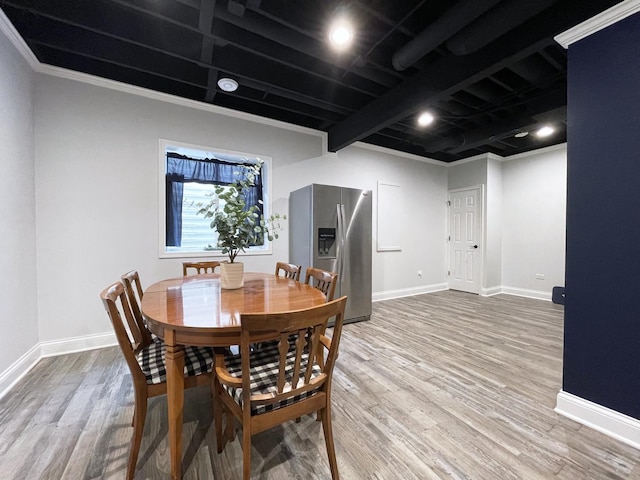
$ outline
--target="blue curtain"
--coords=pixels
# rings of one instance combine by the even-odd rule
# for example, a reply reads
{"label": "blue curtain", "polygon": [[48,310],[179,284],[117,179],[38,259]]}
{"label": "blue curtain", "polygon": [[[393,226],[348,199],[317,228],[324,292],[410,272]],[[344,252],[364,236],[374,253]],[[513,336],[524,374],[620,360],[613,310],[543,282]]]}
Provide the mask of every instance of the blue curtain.
{"label": "blue curtain", "polygon": [[[193,182],[218,185],[228,185],[237,180],[246,178],[251,163],[242,164],[229,162],[217,159],[194,159],[174,153],[167,153],[166,158],[166,245],[179,247],[181,243],[182,223],[183,188],[184,182]],[[246,197],[247,209],[254,205],[258,205],[262,214],[262,205],[258,203],[263,194],[262,175],[257,175],[254,182],[255,186],[248,191]]]}
{"label": "blue curtain", "polygon": [[181,246],[182,220],[183,186],[183,181],[180,176],[167,174],[165,190],[166,206],[165,210],[166,214],[166,219],[165,223],[166,227],[166,246]]}

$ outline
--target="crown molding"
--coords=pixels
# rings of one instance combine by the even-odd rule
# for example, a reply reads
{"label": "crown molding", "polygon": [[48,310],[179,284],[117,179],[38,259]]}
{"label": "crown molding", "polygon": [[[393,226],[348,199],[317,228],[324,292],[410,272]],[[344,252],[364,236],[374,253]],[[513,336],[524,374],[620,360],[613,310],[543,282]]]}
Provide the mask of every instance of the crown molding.
{"label": "crown molding", "polygon": [[1,8],[0,10],[0,30],[4,33],[21,55],[25,59],[32,69],[37,71],[39,69],[40,63],[26,43],[5,14]]}
{"label": "crown molding", "polygon": [[562,33],[555,36],[554,40],[566,49],[572,44],[617,22],[640,11],[640,0],[625,0],[620,3]]}
{"label": "crown molding", "polygon": [[451,162],[447,164],[446,163],[447,167],[453,167],[481,160],[491,160],[489,159],[500,161],[500,162],[504,161],[504,157],[488,152],[473,156]]}
{"label": "crown molding", "polygon": [[509,156],[503,158],[502,161],[506,162],[507,161],[520,159],[539,155],[556,151],[560,151],[564,150],[566,154],[567,146],[567,142],[562,143],[545,147]]}

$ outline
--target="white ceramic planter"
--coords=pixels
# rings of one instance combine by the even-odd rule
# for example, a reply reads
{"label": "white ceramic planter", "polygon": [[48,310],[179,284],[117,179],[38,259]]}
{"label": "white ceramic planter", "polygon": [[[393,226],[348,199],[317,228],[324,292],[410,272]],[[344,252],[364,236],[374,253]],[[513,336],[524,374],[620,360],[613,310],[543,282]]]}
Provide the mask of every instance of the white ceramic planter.
{"label": "white ceramic planter", "polygon": [[221,280],[221,289],[237,289],[243,287],[244,283],[244,264],[240,262],[229,263],[224,261],[220,266]]}

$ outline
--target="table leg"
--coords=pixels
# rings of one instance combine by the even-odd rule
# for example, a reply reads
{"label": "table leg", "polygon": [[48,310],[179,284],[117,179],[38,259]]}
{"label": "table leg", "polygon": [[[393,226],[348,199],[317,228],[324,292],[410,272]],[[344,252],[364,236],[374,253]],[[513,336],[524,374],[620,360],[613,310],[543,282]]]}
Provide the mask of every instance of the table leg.
{"label": "table leg", "polygon": [[182,444],[181,445],[184,398],[184,347],[180,345],[174,345],[172,339],[165,339],[166,345],[166,350],[165,357],[167,373],[167,394],[168,416],[168,426],[171,467],[171,478],[175,480],[179,480],[181,476]]}

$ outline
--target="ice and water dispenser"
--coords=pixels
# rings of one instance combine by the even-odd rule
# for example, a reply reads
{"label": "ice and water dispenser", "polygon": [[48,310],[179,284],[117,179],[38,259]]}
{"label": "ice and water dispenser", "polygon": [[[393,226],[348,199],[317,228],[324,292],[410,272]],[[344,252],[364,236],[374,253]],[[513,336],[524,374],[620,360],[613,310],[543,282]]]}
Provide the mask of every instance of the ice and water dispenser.
{"label": "ice and water dispenser", "polygon": [[318,228],[318,239],[317,237],[318,252],[317,253],[318,257],[327,258],[336,257],[336,228]]}

